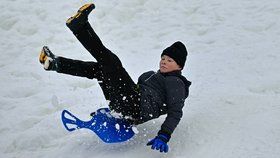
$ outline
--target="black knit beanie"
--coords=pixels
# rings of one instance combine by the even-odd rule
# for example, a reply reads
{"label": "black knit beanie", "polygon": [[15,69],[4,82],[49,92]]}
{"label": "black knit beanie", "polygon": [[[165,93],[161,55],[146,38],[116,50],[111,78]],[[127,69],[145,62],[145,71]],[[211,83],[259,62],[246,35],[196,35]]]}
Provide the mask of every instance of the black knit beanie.
{"label": "black knit beanie", "polygon": [[182,42],[178,41],[176,42],[169,47],[168,47],[164,50],[163,51],[161,55],[161,56],[166,55],[170,57],[183,69],[185,64],[188,53],[186,48],[184,44]]}

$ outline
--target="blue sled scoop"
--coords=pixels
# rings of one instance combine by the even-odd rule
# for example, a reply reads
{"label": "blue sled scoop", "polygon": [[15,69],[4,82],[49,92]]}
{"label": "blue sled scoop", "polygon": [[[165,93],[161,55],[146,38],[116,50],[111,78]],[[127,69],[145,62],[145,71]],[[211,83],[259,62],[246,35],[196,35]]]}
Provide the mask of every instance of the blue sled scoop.
{"label": "blue sled scoop", "polygon": [[110,110],[107,108],[102,108],[97,110],[90,121],[83,121],[74,116],[73,114],[66,110],[63,110],[61,117],[62,119],[63,124],[68,131],[73,131],[77,129],[84,128],[90,129],[91,131],[95,132],[98,137],[102,140],[107,143],[114,143],[123,142],[133,137],[135,133],[133,132],[131,123],[124,119],[118,118],[113,117],[110,113]]}

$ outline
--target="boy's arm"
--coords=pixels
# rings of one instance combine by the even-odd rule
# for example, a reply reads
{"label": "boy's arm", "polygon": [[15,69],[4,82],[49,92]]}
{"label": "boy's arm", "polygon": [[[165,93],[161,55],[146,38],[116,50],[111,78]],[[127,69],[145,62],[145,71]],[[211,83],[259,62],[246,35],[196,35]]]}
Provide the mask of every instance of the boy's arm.
{"label": "boy's arm", "polygon": [[169,136],[169,138],[179,123],[183,115],[183,112],[182,107],[183,109],[186,93],[188,90],[186,91],[184,82],[179,78],[177,77],[171,76],[173,77],[168,77],[166,83],[167,98],[166,103],[168,109],[167,112],[167,116],[161,127],[161,129],[159,132],[159,134],[165,134]]}
{"label": "boy's arm", "polygon": [[183,113],[182,109],[184,105],[184,101],[186,97],[186,91],[184,82],[180,79],[180,78],[172,76],[174,77],[167,77],[166,85],[167,97],[166,103],[167,105],[167,116],[164,122],[161,127],[161,129],[156,137],[150,141],[149,141],[147,145],[151,145],[151,148],[154,149],[160,150],[160,152],[168,152],[168,148],[169,148],[167,144],[171,137],[171,135],[179,123],[183,114]]}

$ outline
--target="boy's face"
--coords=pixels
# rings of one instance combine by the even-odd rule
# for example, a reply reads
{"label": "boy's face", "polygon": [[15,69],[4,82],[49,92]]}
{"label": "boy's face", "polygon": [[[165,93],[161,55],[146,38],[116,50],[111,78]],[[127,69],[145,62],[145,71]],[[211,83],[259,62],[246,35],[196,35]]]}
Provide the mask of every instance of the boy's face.
{"label": "boy's face", "polygon": [[181,67],[170,57],[166,55],[163,55],[161,58],[159,66],[160,66],[160,72],[162,73],[166,73],[171,72],[176,70],[180,70],[183,68],[179,68]]}

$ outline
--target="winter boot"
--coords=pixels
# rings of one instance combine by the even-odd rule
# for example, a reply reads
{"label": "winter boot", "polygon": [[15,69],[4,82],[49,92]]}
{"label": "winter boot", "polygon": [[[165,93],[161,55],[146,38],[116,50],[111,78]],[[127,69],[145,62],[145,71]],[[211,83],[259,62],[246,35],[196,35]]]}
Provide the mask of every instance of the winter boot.
{"label": "winter boot", "polygon": [[92,3],[88,4],[86,4],[81,7],[74,16],[70,17],[66,22],[67,27],[74,32],[75,32],[82,28],[88,21],[88,16],[90,13],[95,7],[96,6]]}
{"label": "winter boot", "polygon": [[45,70],[54,70],[54,72],[57,68],[57,59],[55,55],[51,52],[47,46],[44,46],[41,51],[40,53],[39,60],[42,65],[43,65]]}

